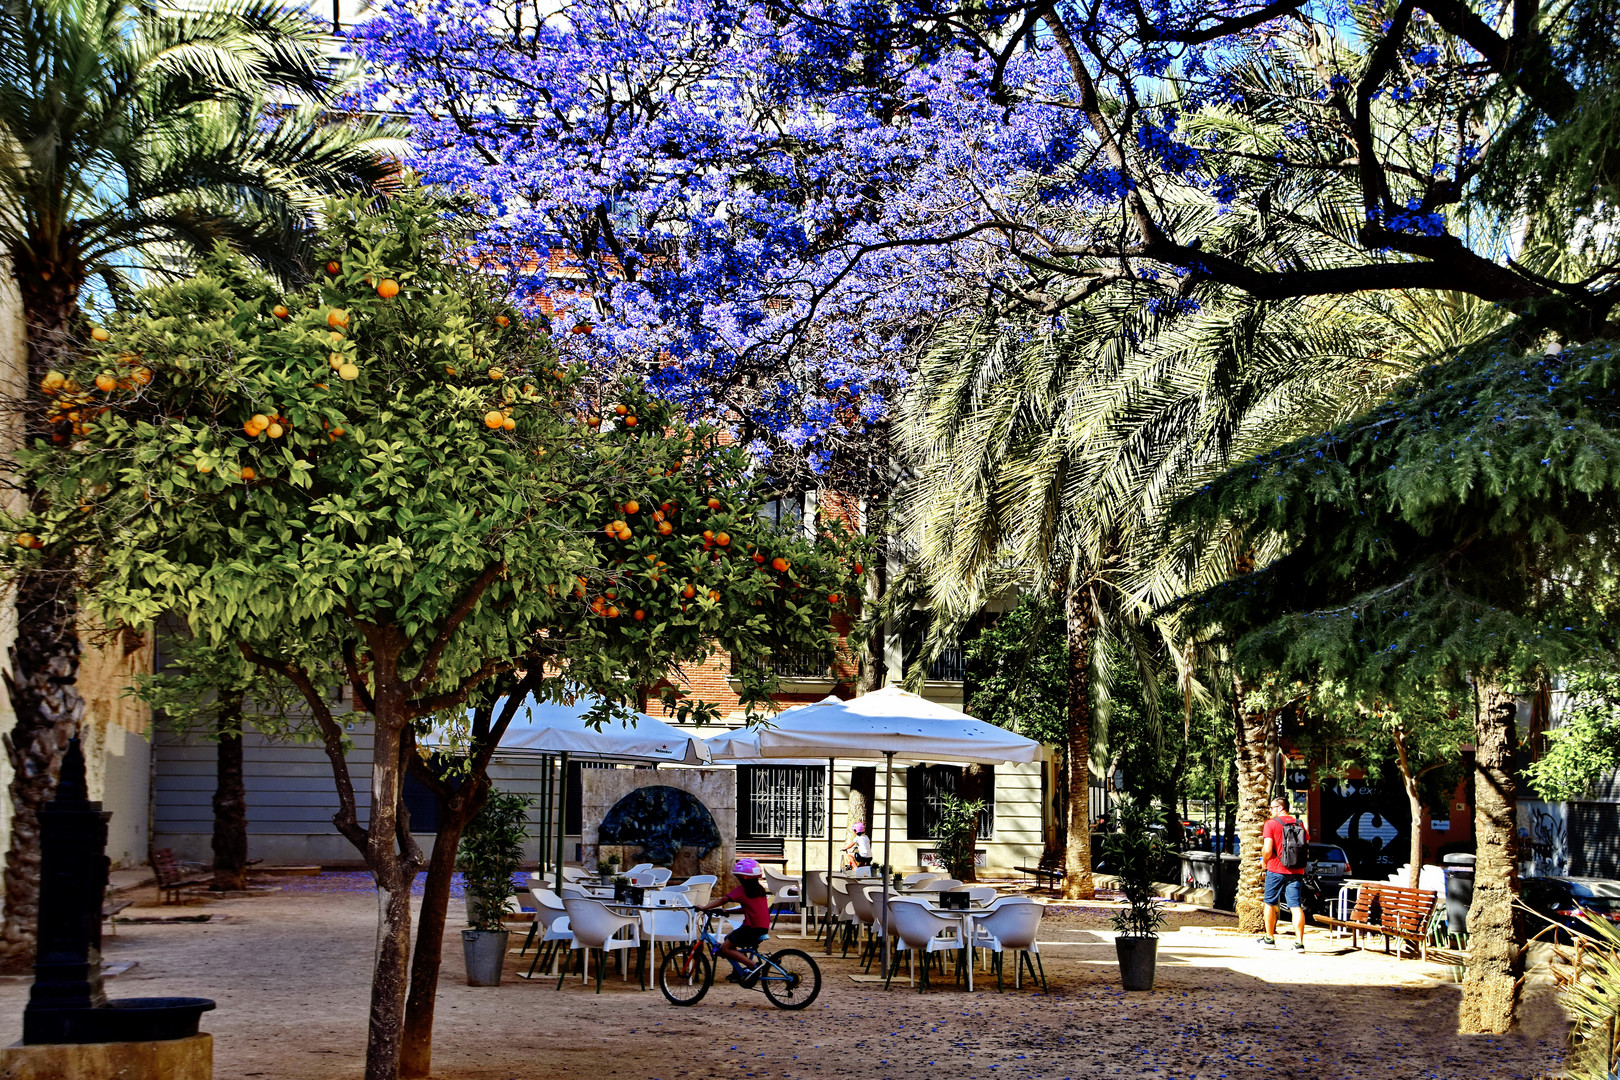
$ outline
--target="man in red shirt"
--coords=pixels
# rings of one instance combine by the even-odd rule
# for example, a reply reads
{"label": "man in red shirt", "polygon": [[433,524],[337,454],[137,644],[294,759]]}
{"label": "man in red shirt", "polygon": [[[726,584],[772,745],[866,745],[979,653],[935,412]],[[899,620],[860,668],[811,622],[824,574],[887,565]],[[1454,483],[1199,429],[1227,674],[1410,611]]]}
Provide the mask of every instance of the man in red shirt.
{"label": "man in red shirt", "polygon": [[[1275,936],[1278,918],[1278,905],[1285,900],[1291,910],[1296,939],[1291,949],[1296,952],[1304,952],[1305,915],[1303,885],[1308,852],[1309,837],[1304,825],[1288,813],[1288,802],[1285,796],[1277,796],[1271,803],[1272,816],[1263,826],[1261,859],[1265,869],[1265,913],[1266,935],[1257,939],[1261,945],[1276,947]],[[1289,866],[1284,863],[1284,852],[1294,856],[1298,866]],[[1294,837],[1294,844],[1284,844],[1290,831]]]}

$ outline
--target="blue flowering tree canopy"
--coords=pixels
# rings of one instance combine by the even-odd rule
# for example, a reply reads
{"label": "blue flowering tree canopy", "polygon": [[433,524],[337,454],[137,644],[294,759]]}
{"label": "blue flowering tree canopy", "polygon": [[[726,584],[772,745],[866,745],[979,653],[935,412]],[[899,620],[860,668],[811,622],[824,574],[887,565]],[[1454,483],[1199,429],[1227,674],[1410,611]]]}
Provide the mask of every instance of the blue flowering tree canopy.
{"label": "blue flowering tree canopy", "polygon": [[1505,339],[1481,344],[1424,371],[1379,410],[1235,468],[1176,508],[1178,517],[1205,544],[1225,538],[1237,550],[1278,553],[1272,561],[1188,601],[1192,621],[1235,642],[1238,662],[1252,672],[1342,680],[1353,694],[1386,694],[1404,685],[1481,673],[1509,682],[1580,668],[1613,668],[1620,606],[1615,573],[1620,553],[1620,345],[1598,341],[1557,355],[1526,355]]}
{"label": "blue flowering tree canopy", "polygon": [[[853,4],[843,0],[575,0],[543,16],[533,5],[389,0],[350,39],[375,73],[367,104],[405,110],[415,124],[417,168],[482,202],[481,266],[506,278],[519,298],[548,311],[566,351],[642,372],[663,397],[735,420],[740,440],[760,455],[787,450],[813,472],[867,452],[906,380],[909,356],[942,320],[971,311],[1030,308],[1054,317],[1106,289],[1162,306],[1219,285],[1274,299],[1400,289],[1450,289],[1591,329],[1620,296],[1612,247],[1617,141],[1612,138],[1615,0],[1509,8],[1463,0],[1114,0],[1091,6],[1013,2]],[[1492,221],[1530,221],[1530,236],[1505,237]],[[1317,255],[1299,257],[1298,230],[1315,236]]]}

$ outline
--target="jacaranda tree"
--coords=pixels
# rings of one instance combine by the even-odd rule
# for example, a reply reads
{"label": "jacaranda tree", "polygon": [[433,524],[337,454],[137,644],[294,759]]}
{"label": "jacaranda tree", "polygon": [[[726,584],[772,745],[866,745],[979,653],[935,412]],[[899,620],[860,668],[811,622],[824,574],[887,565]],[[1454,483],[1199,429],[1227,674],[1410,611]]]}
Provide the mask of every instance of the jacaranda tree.
{"label": "jacaranda tree", "polygon": [[[1140,305],[1194,302],[1211,282],[1270,301],[1395,290],[1452,290],[1586,330],[1600,324],[1620,294],[1619,263],[1605,255],[1589,268],[1529,266],[1521,249],[1546,234],[1579,248],[1602,248],[1614,216],[1613,122],[1614,0],[1501,6],[1460,0],[1389,0],[1353,5],[1305,0],[1120,0],[1108,3],[850,3],[845,0],[768,0],[724,6],[701,0],[576,0],[557,9],[466,0],[430,5],[392,0],[354,34],[354,47],[377,67],[375,98],[412,115],[421,169],[484,198],[486,264],[533,297],[559,276],[577,290],[557,324],[571,349],[640,362],[663,394],[695,405],[714,398],[740,410],[743,441],[805,449],[813,465],[838,458],[905,380],[907,350],[945,316],[973,307],[1020,307],[1056,316],[1100,292],[1126,288]],[[1214,248],[1177,190],[1192,187],[1254,223],[1242,249]],[[1511,239],[1486,226],[1502,217],[1526,223]]]}
{"label": "jacaranda tree", "polygon": [[[299,686],[330,760],[339,805],[333,824],[358,850],[377,883],[379,907],[366,1077],[390,1080],[398,1074],[411,926],[410,885],[424,863],[402,805],[402,778],[428,723],[456,714],[491,679],[540,669],[624,703],[676,665],[706,657],[715,643],[747,661],[779,648],[831,650],[831,620],[849,596],[854,570],[835,541],[785,538],[765,531],[740,449],[722,445],[714,429],[687,429],[634,384],[598,383],[555,361],[549,342],[478,275],[447,224],[448,211],[412,186],[374,213],[359,199],[328,205],[309,286],[284,292],[227,258],[199,277],[145,294],[138,314],[112,324],[106,347],[51,378],[73,436],[67,444],[41,443],[23,459],[30,479],[49,494],[48,509],[17,524],[27,542],[8,547],[18,566],[79,551],[79,574],[99,610],[139,626],[176,611],[206,640],[234,644],[247,659]],[[345,753],[344,733],[318,683],[334,666],[372,726],[369,802],[360,800]],[[769,688],[759,675],[746,688],[755,700]]]}

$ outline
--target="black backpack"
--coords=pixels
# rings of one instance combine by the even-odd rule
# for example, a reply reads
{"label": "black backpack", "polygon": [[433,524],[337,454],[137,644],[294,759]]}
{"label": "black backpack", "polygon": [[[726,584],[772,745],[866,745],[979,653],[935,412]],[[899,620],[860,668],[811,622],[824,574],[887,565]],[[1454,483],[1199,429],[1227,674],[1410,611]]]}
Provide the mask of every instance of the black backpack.
{"label": "black backpack", "polygon": [[1278,857],[1284,867],[1290,869],[1304,869],[1308,862],[1308,843],[1305,828],[1296,819],[1282,822],[1282,842]]}

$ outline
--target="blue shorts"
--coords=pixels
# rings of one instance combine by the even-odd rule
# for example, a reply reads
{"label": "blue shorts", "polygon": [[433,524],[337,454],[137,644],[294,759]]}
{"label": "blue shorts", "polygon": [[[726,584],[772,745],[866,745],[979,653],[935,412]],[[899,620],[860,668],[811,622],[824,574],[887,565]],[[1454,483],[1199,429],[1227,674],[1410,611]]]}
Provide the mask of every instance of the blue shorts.
{"label": "blue shorts", "polygon": [[1266,871],[1263,901],[1268,905],[1277,906],[1286,898],[1286,906],[1294,910],[1303,909],[1303,874],[1289,874]]}

